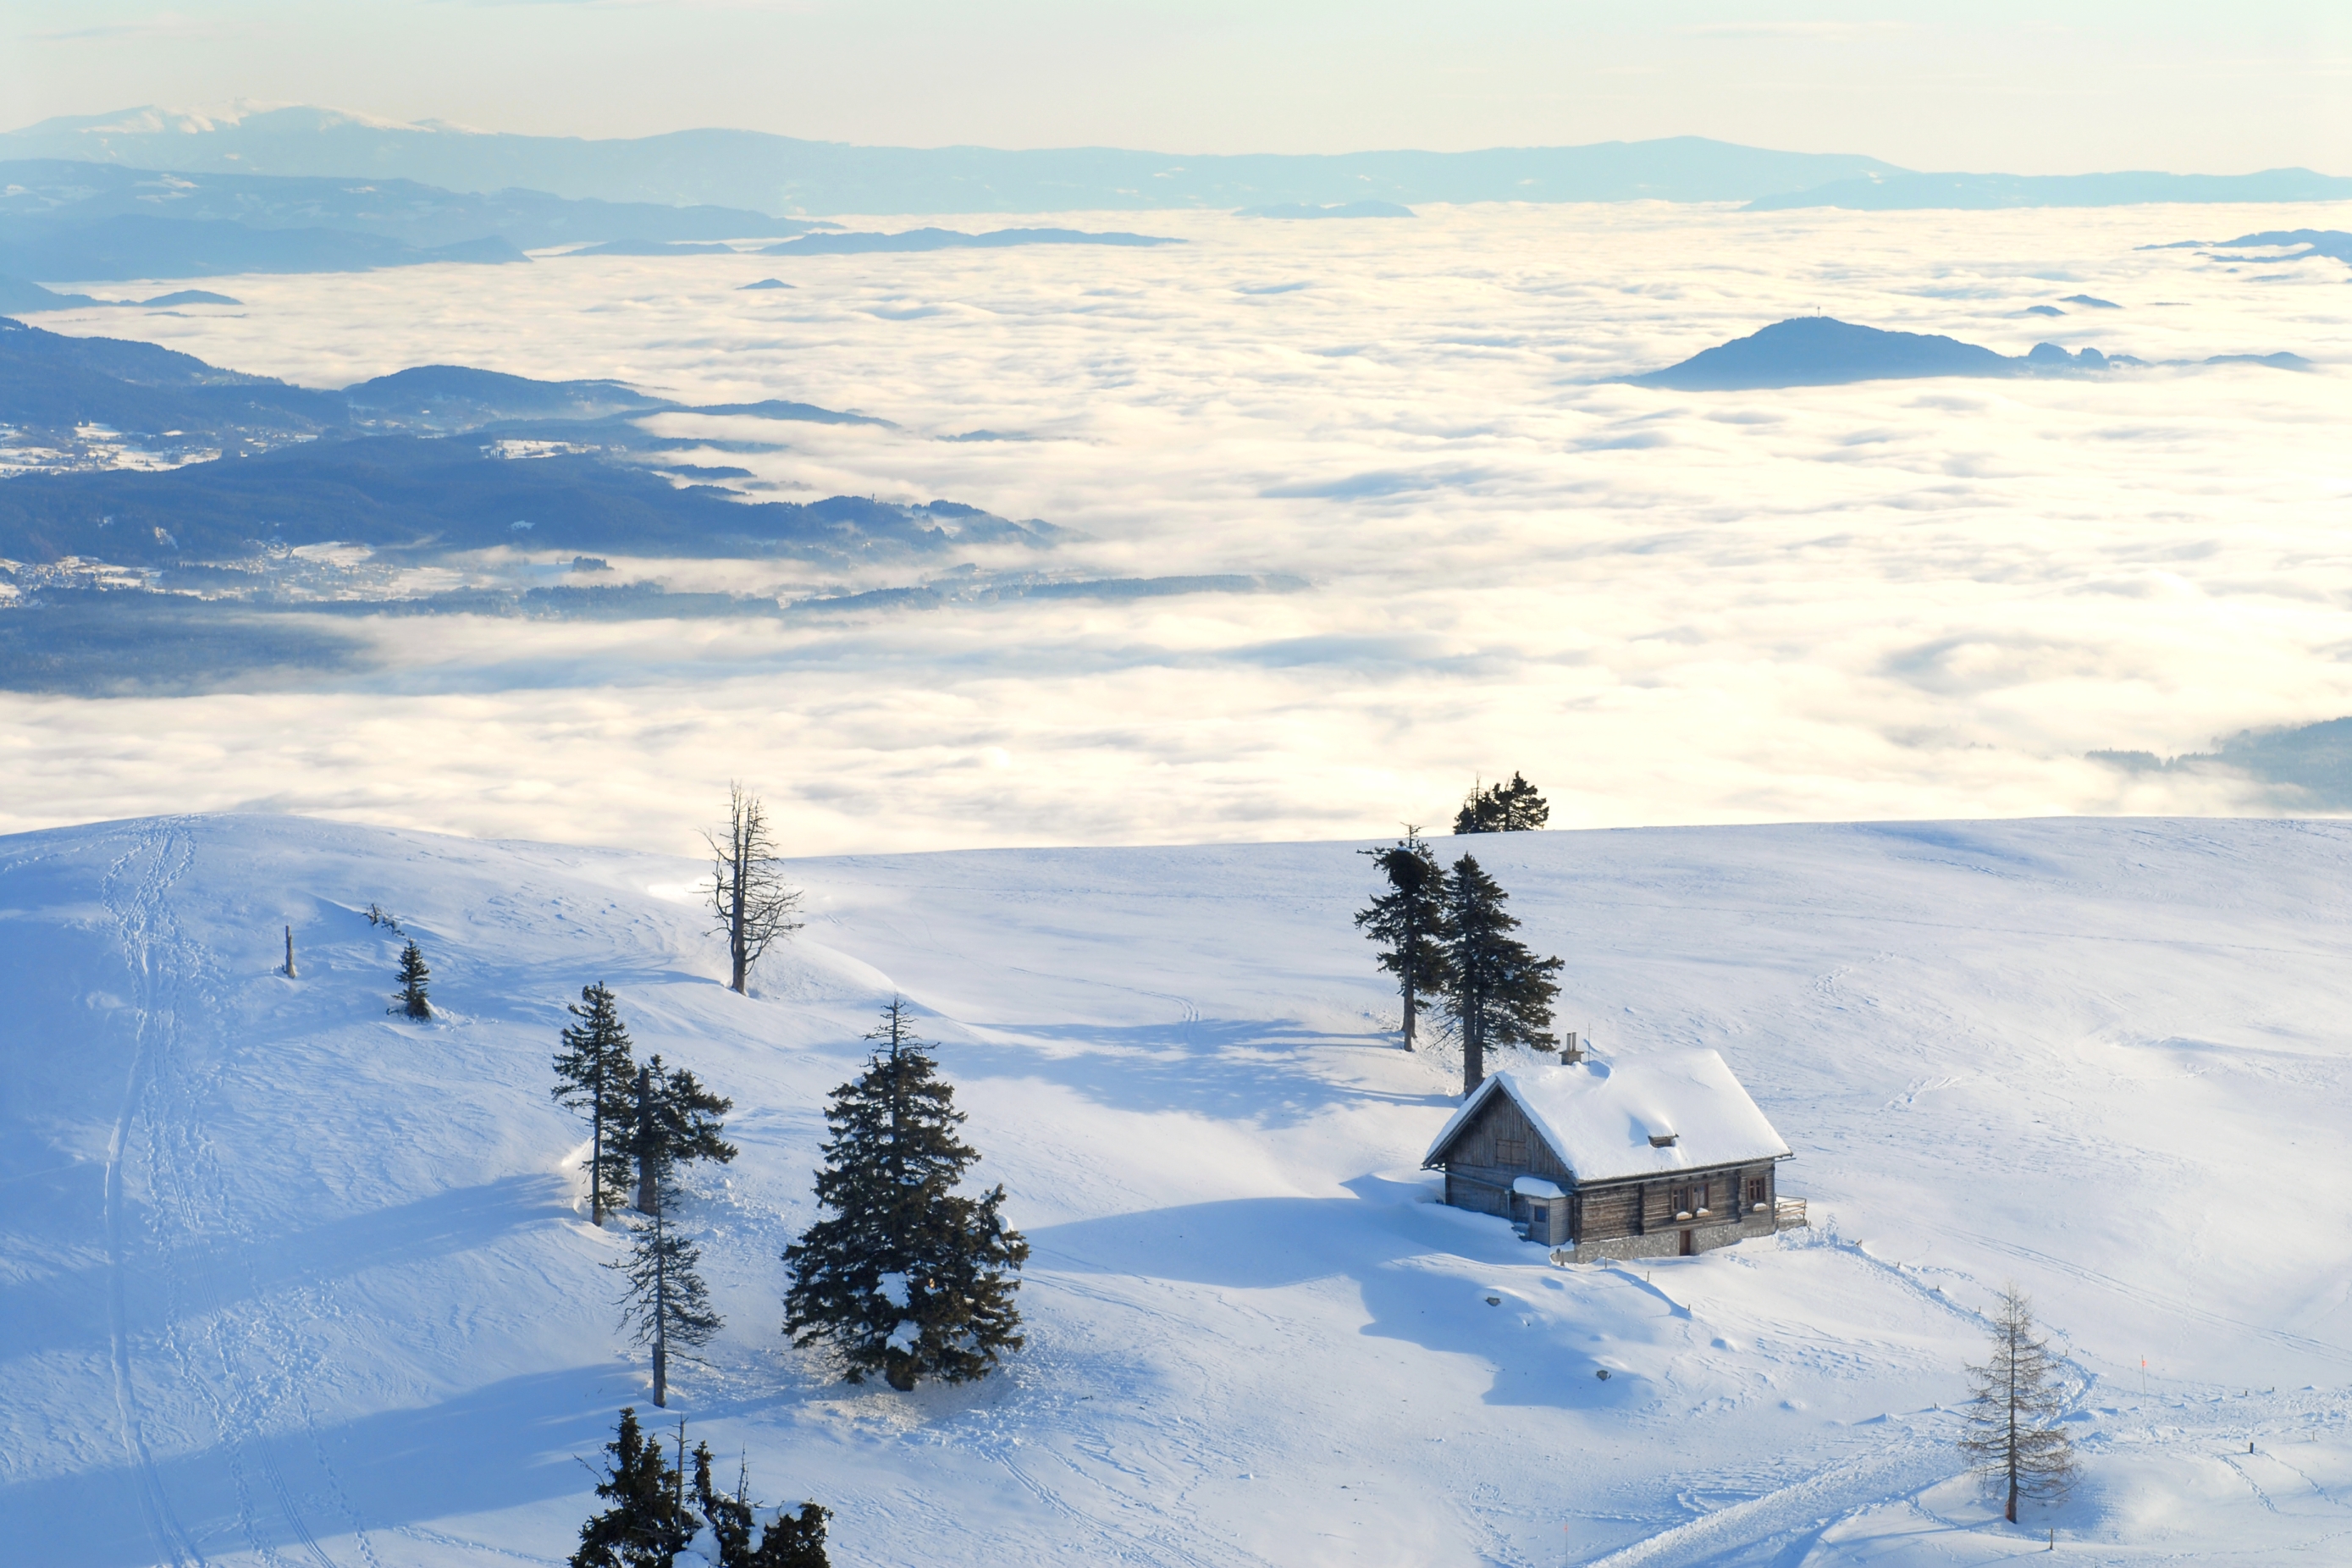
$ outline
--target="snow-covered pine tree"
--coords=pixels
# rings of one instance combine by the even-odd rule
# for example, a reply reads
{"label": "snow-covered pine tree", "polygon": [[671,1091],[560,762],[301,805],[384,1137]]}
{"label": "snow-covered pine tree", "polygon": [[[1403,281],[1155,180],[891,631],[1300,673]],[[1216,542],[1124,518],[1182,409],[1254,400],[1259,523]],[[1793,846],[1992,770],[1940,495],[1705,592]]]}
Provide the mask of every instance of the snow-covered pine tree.
{"label": "snow-covered pine tree", "polygon": [[650,1213],[658,1181],[668,1179],[677,1165],[698,1160],[730,1163],[739,1152],[723,1139],[723,1116],[732,1109],[732,1100],[708,1090],[688,1068],[667,1068],[657,1054],[639,1072],[635,1087],[629,1150],[637,1172],[636,1208]]}
{"label": "snow-covered pine tree", "polygon": [[854,1384],[878,1370],[894,1389],[909,1390],[927,1374],[953,1384],[981,1378],[1024,1343],[1014,1296],[1029,1244],[1002,1221],[1002,1184],[973,1199],[953,1190],[980,1155],[955,1135],[965,1116],[952,1108],[952,1090],[912,1032],[905,1003],[894,997],[867,1039],[878,1043],[863,1076],[835,1090],[827,1112],[826,1165],[815,1177],[822,1216],[783,1257],[793,1278],[785,1298],[785,1331],[797,1347],[829,1342]]}
{"label": "snow-covered pine tree", "polygon": [[2007,1521],[2016,1522],[2021,1497],[2057,1501],[2071,1489],[2076,1470],[2070,1438],[2060,1424],[2066,1404],[2059,1360],[2037,1332],[2030,1299],[2013,1283],[2006,1286],[1990,1326],[1991,1352],[1987,1363],[1967,1367],[1973,1398],[1962,1408],[1967,1426],[1958,1444],[1979,1475],[2005,1491]]}
{"label": "snow-covered pine tree", "polygon": [[1448,1004],[1463,1043],[1465,1096],[1475,1090],[1485,1075],[1485,1049],[1519,1042],[1542,1049],[1550,1046],[1551,1005],[1559,988],[1551,977],[1563,967],[1559,957],[1538,959],[1527,946],[1508,934],[1521,923],[1506,910],[1507,894],[1466,854],[1446,877],[1444,922],[1440,938],[1445,952],[1445,984]]}
{"label": "snow-covered pine tree", "polygon": [[1549,806],[1534,785],[1516,771],[1509,784],[1474,788],[1455,818],[1454,835],[1536,830],[1547,826]]}
{"label": "snow-covered pine tree", "polygon": [[[830,1511],[812,1501],[803,1504],[796,1515],[777,1510],[762,1521],[761,1506],[750,1500],[746,1480],[740,1474],[733,1495],[716,1490],[711,1475],[711,1456],[706,1444],[698,1444],[695,1452],[694,1493],[718,1551],[718,1568],[830,1568],[824,1545]],[[760,1534],[756,1545],[752,1539],[755,1527]]]}
{"label": "snow-covered pine tree", "polygon": [[387,1011],[415,1019],[429,1019],[432,1016],[428,994],[429,970],[416,943],[412,938],[406,943],[401,954],[399,974],[401,990],[395,1004]]}
{"label": "snow-covered pine tree", "polygon": [[682,1474],[664,1458],[658,1439],[648,1442],[641,1432],[633,1408],[623,1408],[615,1439],[605,1447],[611,1465],[594,1490],[614,1506],[590,1519],[581,1529],[581,1545],[569,1560],[571,1568],[669,1568],[674,1557],[688,1544],[703,1522],[686,1506]]}
{"label": "snow-covered pine tree", "polygon": [[593,1223],[603,1226],[606,1213],[626,1202],[635,1110],[633,1093],[636,1073],[630,1038],[618,1017],[614,994],[600,982],[583,988],[581,1004],[568,1005],[568,1011],[579,1021],[561,1031],[562,1047],[554,1059],[554,1099],[591,1121],[592,1142],[589,1165]]}
{"label": "snow-covered pine tree", "polygon": [[1377,896],[1354,919],[1369,939],[1383,943],[1377,963],[1398,978],[1402,1000],[1403,1048],[1413,1050],[1418,1019],[1444,981],[1444,953],[1436,938],[1443,924],[1444,875],[1425,842],[1409,826],[1406,837],[1393,847],[1360,851],[1374,858],[1390,884],[1390,892]]}
{"label": "snow-covered pine tree", "polygon": [[623,1273],[629,1284],[624,1305],[624,1323],[633,1331],[637,1342],[652,1351],[653,1400],[656,1406],[666,1406],[669,1361],[674,1352],[685,1360],[708,1342],[723,1322],[709,1304],[707,1287],[698,1275],[699,1249],[673,1225],[667,1213],[672,1197],[666,1171],[657,1175],[651,1211],[632,1222],[632,1245],[629,1256],[608,1266]]}

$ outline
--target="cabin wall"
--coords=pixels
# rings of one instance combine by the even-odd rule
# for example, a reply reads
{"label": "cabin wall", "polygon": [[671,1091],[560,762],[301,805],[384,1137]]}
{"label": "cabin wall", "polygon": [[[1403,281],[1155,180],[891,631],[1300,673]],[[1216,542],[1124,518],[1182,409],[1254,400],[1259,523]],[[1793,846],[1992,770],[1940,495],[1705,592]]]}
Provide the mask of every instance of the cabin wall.
{"label": "cabin wall", "polygon": [[1576,1191],[1573,1207],[1573,1260],[1580,1262],[1685,1255],[1699,1252],[1774,1232],[1775,1166],[1769,1162],[1626,1182],[1584,1185]]}
{"label": "cabin wall", "polygon": [[[1498,1215],[1531,1226],[1528,1238],[1550,1246],[1564,1245],[1572,1236],[1572,1200],[1530,1200],[1509,1190],[1517,1177],[1532,1176],[1553,1182],[1567,1190],[1572,1177],[1517,1106],[1505,1094],[1496,1093],[1455,1139],[1447,1154],[1444,1202],[1454,1206]],[[1536,1226],[1536,1211],[1543,1211],[1540,1227]]]}
{"label": "cabin wall", "polygon": [[[1681,1255],[1686,1231],[1693,1253],[1775,1232],[1776,1164],[1769,1161],[1625,1182],[1579,1185],[1515,1102],[1497,1092],[1458,1135],[1445,1155],[1444,1201],[1451,1205],[1504,1217],[1528,1227],[1528,1240],[1571,1249],[1576,1261]],[[1531,1200],[1510,1190],[1516,1178],[1531,1175],[1554,1182],[1570,1194],[1564,1200]]]}

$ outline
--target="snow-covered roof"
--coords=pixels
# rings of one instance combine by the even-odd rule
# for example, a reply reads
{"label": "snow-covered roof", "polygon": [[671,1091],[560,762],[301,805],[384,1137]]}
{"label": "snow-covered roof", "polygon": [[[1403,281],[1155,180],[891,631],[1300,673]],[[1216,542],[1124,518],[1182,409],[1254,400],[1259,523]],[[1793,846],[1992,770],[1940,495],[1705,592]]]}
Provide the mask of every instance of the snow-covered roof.
{"label": "snow-covered roof", "polygon": [[1469,1096],[1433,1142],[1423,1163],[1432,1164],[1495,1094],[1507,1094],[1580,1182],[1610,1181],[1786,1157],[1791,1152],[1715,1050],[1698,1049],[1658,1053],[1612,1064],[1591,1058],[1580,1064],[1495,1073]]}

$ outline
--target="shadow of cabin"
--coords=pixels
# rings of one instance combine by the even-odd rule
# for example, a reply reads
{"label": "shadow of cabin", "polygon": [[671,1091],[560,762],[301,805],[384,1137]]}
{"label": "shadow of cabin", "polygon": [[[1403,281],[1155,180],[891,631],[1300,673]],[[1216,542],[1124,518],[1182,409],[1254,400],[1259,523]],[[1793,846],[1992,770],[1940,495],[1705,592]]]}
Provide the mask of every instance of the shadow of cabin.
{"label": "shadow of cabin", "polygon": [[1551,1247],[1559,1262],[1686,1256],[1805,1223],[1802,1204],[1780,1198],[1776,1165],[1793,1155],[1723,1061],[1712,1049],[1661,1053],[1620,1065],[1591,1058],[1574,1065],[1499,1072],[1483,1081],[1440,1132],[1422,1164],[1444,1171],[1446,1204],[1508,1218],[1529,1241]]}

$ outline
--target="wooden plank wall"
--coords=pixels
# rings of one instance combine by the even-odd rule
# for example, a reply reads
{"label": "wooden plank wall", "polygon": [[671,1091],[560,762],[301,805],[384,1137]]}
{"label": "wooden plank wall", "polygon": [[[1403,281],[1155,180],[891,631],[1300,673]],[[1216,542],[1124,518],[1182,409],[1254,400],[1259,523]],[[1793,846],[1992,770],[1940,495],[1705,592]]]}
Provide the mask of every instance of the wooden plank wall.
{"label": "wooden plank wall", "polygon": [[1764,1202],[1770,1205],[1777,1196],[1774,1164],[1764,1164],[1676,1173],[1669,1177],[1580,1187],[1577,1193],[1576,1237],[1579,1241],[1649,1234],[1692,1224],[1675,1219],[1675,1194],[1682,1187],[1709,1184],[1707,1223],[1722,1223],[1741,1217],[1748,1212],[1747,1181],[1759,1177],[1765,1184]]}
{"label": "wooden plank wall", "polygon": [[[1447,1163],[1469,1168],[1507,1169],[1516,1174],[1532,1174],[1565,1184],[1570,1175],[1514,1101],[1507,1095],[1496,1093],[1456,1139],[1447,1154]],[[1497,1144],[1507,1139],[1525,1144],[1526,1159],[1507,1164],[1498,1158]]]}

